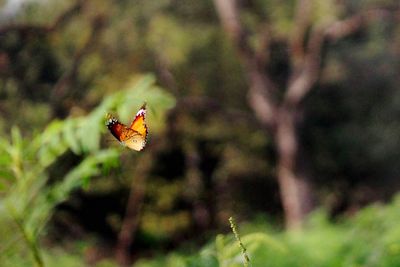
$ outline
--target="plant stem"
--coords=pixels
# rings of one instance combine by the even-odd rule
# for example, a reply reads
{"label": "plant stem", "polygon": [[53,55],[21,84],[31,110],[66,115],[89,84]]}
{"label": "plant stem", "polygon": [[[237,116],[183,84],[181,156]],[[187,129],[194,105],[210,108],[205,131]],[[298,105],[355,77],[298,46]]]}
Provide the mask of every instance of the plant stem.
{"label": "plant stem", "polygon": [[232,216],[229,218],[230,226],[231,228],[238,243],[239,243],[239,247],[241,248],[241,253],[243,257],[243,265],[246,267],[248,267],[250,262],[250,259],[246,251],[246,249],[241,240],[238,232],[236,224]]}
{"label": "plant stem", "polygon": [[35,241],[31,238],[29,236],[22,222],[12,210],[10,210],[10,213],[14,221],[21,232],[23,237],[31,252],[32,253],[35,264],[38,267],[44,267],[44,263],[41,255],[37,245]]}

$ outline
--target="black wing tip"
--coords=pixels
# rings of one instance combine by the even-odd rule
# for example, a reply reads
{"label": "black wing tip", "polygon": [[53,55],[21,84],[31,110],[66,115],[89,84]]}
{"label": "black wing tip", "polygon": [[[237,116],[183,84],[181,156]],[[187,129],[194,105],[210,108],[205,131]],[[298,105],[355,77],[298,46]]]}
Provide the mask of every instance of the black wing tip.
{"label": "black wing tip", "polygon": [[112,117],[109,117],[106,123],[106,126],[109,127],[110,127],[118,123],[119,122],[117,118],[116,120],[116,118],[111,116]]}

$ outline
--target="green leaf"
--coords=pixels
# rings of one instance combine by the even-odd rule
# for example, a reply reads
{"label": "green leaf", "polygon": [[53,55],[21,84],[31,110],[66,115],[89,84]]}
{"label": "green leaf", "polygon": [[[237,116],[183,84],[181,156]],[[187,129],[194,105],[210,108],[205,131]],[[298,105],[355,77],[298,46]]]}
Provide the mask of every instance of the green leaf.
{"label": "green leaf", "polygon": [[76,132],[77,125],[79,125],[79,120],[77,119],[68,119],[70,120],[66,120],[66,121],[63,128],[63,136],[65,140],[66,143],[73,152],[78,155],[82,152],[82,151]]}

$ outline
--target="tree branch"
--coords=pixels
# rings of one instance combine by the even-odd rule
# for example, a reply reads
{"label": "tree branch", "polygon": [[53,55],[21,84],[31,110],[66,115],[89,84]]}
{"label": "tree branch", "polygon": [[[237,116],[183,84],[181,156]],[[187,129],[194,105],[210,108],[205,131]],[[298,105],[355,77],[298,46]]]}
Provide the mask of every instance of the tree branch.
{"label": "tree branch", "polygon": [[[393,10],[381,9],[370,9],[354,15],[345,19],[336,21],[331,24],[322,26],[317,26],[312,29],[306,45],[305,55],[301,56],[304,58],[303,62],[295,64],[289,83],[288,89],[284,98],[284,103],[293,107],[298,105],[311,89],[316,82],[320,74],[322,49],[325,42],[328,41],[336,41],[355,33],[368,23],[384,16],[390,15],[396,17],[399,11],[398,9]],[[293,51],[292,52],[292,56],[297,57]],[[299,0],[299,4],[301,2],[307,0]],[[306,35],[305,30],[302,34]]]}
{"label": "tree branch", "polygon": [[100,38],[101,31],[104,27],[106,22],[106,18],[102,15],[97,15],[93,20],[91,24],[91,28],[92,30],[86,42],[80,50],[78,50],[73,58],[73,61],[69,69],[64,72],[64,73],[54,86],[51,96],[52,99],[56,108],[54,109],[63,109],[59,105],[60,101],[66,96],[67,90],[77,77],[79,68],[85,56],[89,54]]}
{"label": "tree branch", "polygon": [[275,99],[276,87],[263,67],[260,63],[263,60],[258,60],[257,55],[249,45],[247,41],[247,34],[240,20],[237,1],[233,0],[214,0],[218,16],[225,31],[231,39],[242,62],[250,85],[250,89],[248,95],[250,104],[259,120],[268,128],[274,128],[276,121],[276,106]]}
{"label": "tree branch", "polygon": [[153,158],[153,151],[148,151],[139,158],[132,180],[128,201],[126,207],[125,215],[122,221],[121,228],[118,237],[115,253],[116,259],[121,266],[129,266],[131,259],[130,250],[129,250],[135,238],[139,225],[142,206],[146,191],[146,179],[148,176],[149,171],[152,166]]}
{"label": "tree branch", "polygon": [[307,45],[306,54],[305,52],[303,63],[295,68],[289,82],[288,88],[285,95],[284,100],[284,104],[293,107],[297,107],[298,105],[311,89],[316,82],[319,76],[321,68],[321,57],[322,49],[325,39],[324,29],[317,27],[312,30]]}
{"label": "tree branch", "polygon": [[384,17],[391,17],[396,20],[399,20],[400,16],[400,8],[398,7],[396,8],[376,8],[365,10],[350,17],[345,19],[336,21],[327,27],[326,26],[325,34],[327,38],[331,41],[336,41],[352,34],[353,34],[359,30],[364,26],[371,22]]}
{"label": "tree branch", "polygon": [[77,14],[83,9],[85,2],[85,0],[77,0],[75,4],[73,5],[57,18],[57,20],[51,25],[48,28],[49,31],[53,31],[64,26],[69,22],[71,18]]}
{"label": "tree branch", "polygon": [[304,45],[305,45],[305,39],[307,35],[307,31],[309,30],[311,21],[310,20],[310,16],[312,8],[312,4],[310,0],[298,0],[297,3],[293,30],[289,42],[289,50],[292,69],[297,69],[304,59],[306,53]]}
{"label": "tree branch", "polygon": [[70,21],[72,17],[79,13],[79,11],[83,8],[85,1],[83,0],[77,0],[77,2],[68,9],[57,18],[55,22],[50,25],[42,25],[20,24],[16,24],[7,25],[0,27],[0,35],[6,34],[8,32],[19,32],[23,34],[34,33],[45,33],[52,32],[63,26]]}
{"label": "tree branch", "polygon": [[240,22],[237,6],[237,2],[234,0],[227,0],[229,1],[221,0],[216,0],[214,1],[216,8],[217,12],[220,18],[222,25],[224,29],[233,40],[235,45],[241,42],[244,36],[243,28]]}

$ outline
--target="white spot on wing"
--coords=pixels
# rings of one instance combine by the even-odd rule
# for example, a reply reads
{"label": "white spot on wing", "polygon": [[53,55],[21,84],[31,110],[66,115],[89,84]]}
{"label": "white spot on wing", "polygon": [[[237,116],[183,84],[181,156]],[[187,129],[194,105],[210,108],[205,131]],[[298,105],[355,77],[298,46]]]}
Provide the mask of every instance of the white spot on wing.
{"label": "white spot on wing", "polygon": [[146,110],[145,109],[141,109],[137,112],[136,116],[145,116],[146,112]]}

